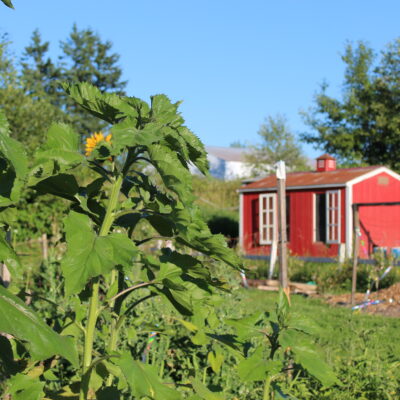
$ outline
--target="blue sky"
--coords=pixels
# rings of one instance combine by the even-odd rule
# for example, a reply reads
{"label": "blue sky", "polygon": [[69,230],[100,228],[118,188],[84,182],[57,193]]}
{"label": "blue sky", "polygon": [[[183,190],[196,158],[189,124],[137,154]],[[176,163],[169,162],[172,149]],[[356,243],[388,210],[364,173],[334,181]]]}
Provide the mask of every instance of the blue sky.
{"label": "blue sky", "polygon": [[[151,94],[166,93],[173,101],[184,100],[181,109],[188,126],[208,145],[226,146],[235,141],[254,143],[258,141],[257,131],[267,115],[285,114],[293,131],[300,132],[308,129],[302,122],[299,111],[309,108],[320,84],[325,80],[331,85],[328,93],[339,97],[344,69],[340,56],[347,41],[366,40],[378,53],[389,42],[399,36],[400,1],[396,0],[274,0],[201,0],[156,0],[150,1],[120,0],[112,2],[104,0],[13,0],[16,10],[0,6],[0,32],[7,32],[13,42],[13,49],[17,57],[29,42],[32,31],[38,27],[44,40],[50,41],[52,54],[58,54],[58,42],[66,39],[74,22],[81,29],[89,27],[98,32],[102,39],[112,41],[114,51],[120,54],[120,65],[128,82],[128,94],[148,100]],[[320,151],[304,145],[305,153],[311,157],[319,155]]]}

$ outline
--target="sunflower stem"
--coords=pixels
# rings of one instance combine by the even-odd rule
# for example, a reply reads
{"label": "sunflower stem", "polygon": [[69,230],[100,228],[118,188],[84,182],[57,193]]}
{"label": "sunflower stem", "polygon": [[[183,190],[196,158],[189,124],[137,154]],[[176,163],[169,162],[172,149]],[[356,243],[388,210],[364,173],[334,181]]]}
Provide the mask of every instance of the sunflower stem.
{"label": "sunflower stem", "polygon": [[[90,378],[91,372],[90,368],[92,361],[92,356],[95,333],[95,328],[99,311],[99,279],[94,279],[92,285],[92,292],[89,304],[88,318],[87,323],[84,347],[83,363],[82,368],[82,380],[80,392],[80,400],[86,400],[88,394],[90,383]],[[105,215],[99,232],[99,236],[106,236],[110,230],[114,220],[114,212],[118,203],[118,199],[123,179],[121,174],[117,176],[112,185],[111,192]]]}

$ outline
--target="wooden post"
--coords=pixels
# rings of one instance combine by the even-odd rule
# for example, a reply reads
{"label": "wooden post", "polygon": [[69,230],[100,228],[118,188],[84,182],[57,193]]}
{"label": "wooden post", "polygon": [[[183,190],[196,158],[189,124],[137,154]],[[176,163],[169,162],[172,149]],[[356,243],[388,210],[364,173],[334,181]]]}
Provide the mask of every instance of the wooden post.
{"label": "wooden post", "polygon": [[42,259],[45,261],[49,260],[48,259],[48,242],[47,235],[45,232],[41,237],[42,257]]}
{"label": "wooden post", "polygon": [[[8,287],[10,283],[11,279],[11,275],[5,263],[0,263],[0,276],[2,283],[5,287]],[[6,234],[6,239],[8,243],[11,243],[11,232],[9,229]]]}
{"label": "wooden post", "polygon": [[358,259],[360,244],[360,228],[359,213],[359,209],[358,205],[354,204],[352,205],[353,211],[353,235],[354,239],[353,241],[354,245],[353,250],[353,262],[352,281],[351,304],[353,307],[355,303],[355,298],[357,282],[357,269]]}
{"label": "wooden post", "polygon": [[276,164],[277,170],[277,180],[278,202],[278,222],[279,254],[279,267],[280,265],[279,278],[280,284],[287,294],[289,294],[288,276],[287,267],[287,247],[286,224],[286,191],[285,187],[286,183],[286,176],[285,165],[284,161],[280,161]]}

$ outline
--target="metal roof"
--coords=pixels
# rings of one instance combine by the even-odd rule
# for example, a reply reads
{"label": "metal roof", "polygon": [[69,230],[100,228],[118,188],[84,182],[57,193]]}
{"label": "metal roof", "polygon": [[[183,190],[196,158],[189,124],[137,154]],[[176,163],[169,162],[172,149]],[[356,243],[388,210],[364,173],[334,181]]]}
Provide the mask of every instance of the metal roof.
{"label": "metal roof", "polygon": [[245,157],[245,155],[248,151],[248,149],[244,148],[225,147],[211,146],[205,146],[206,150],[209,154],[226,161],[233,161],[246,162]]}
{"label": "metal roof", "polygon": [[[345,186],[346,183],[367,173],[375,170],[381,168],[381,166],[371,166],[367,167],[363,167],[339,169],[332,171],[317,172],[317,171],[298,172],[288,173],[286,177],[286,188],[290,190],[299,189],[304,189],[314,187]],[[243,186],[239,190],[239,192],[270,190],[277,187],[277,181],[275,173],[264,178]]]}

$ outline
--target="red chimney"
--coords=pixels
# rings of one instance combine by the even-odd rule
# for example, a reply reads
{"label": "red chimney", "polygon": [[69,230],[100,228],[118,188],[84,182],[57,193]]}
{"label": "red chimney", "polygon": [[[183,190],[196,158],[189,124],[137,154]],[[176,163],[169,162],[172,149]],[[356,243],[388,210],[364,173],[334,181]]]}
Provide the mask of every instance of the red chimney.
{"label": "red chimney", "polygon": [[324,154],[319,157],[318,157],[316,161],[317,163],[316,168],[317,166],[317,172],[323,172],[332,171],[336,170],[336,159],[328,154]]}

